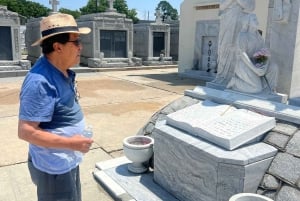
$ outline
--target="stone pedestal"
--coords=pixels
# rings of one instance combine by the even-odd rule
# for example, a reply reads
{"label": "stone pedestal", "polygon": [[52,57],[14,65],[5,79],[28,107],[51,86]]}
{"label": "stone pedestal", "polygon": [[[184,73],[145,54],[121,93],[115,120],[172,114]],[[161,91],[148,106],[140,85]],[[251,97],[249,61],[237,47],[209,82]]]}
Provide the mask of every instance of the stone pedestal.
{"label": "stone pedestal", "polygon": [[237,193],[244,192],[255,192],[264,174],[271,162],[277,150],[273,147],[264,143],[258,143],[246,146],[233,151],[228,151],[199,138],[195,137],[184,132],[162,123],[157,125],[153,134],[155,140],[154,151],[154,180],[165,189],[181,201],[228,201],[231,196]]}

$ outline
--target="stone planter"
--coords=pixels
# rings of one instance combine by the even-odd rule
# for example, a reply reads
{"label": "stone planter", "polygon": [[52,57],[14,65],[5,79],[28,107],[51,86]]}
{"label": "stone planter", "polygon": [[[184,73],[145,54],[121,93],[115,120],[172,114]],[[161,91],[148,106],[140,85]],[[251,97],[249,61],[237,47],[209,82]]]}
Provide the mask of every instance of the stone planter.
{"label": "stone planter", "polygon": [[267,197],[261,195],[250,193],[241,193],[234,195],[228,200],[231,201],[275,201]]}

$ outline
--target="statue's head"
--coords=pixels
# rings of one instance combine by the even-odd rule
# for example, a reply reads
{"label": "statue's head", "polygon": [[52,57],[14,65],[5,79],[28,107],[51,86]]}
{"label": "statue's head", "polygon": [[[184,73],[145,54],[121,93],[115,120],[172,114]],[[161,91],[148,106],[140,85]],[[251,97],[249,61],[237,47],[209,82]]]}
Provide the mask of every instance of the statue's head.
{"label": "statue's head", "polygon": [[255,5],[255,0],[237,0],[237,3],[242,7],[244,11],[250,13],[254,11],[256,4]]}

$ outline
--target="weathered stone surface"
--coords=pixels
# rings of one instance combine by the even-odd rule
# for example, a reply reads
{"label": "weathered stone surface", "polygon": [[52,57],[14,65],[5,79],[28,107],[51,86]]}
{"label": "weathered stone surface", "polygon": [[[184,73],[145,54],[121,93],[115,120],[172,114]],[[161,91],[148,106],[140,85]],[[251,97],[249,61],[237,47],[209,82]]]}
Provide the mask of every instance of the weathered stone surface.
{"label": "weathered stone surface", "polygon": [[263,195],[274,200],[276,199],[276,191],[275,190],[271,191],[273,190],[270,190],[266,191],[260,195]]}
{"label": "weathered stone surface", "polygon": [[261,187],[264,189],[271,190],[275,190],[279,188],[280,187],[280,183],[278,179],[273,176],[269,174],[265,174],[261,183]]}
{"label": "weathered stone surface", "polygon": [[[155,148],[157,152],[154,158],[155,171],[154,176],[154,180],[157,182],[171,193],[181,200],[216,201],[216,194],[217,172],[216,168],[218,163],[205,155],[199,155],[196,148],[192,146],[198,139],[189,138],[191,144],[189,149],[179,140],[171,140],[172,138],[156,132],[154,134],[156,142]],[[180,148],[175,150],[175,147]],[[188,165],[185,163],[189,161]],[[195,167],[199,167],[196,170]],[[171,171],[165,171],[167,170],[173,170]]]}
{"label": "weathered stone surface", "polygon": [[163,114],[167,114],[166,115],[179,110],[184,108],[188,106],[190,106],[199,102],[199,100],[186,96],[183,96],[183,97],[174,101],[170,104],[161,110],[162,115]]}
{"label": "weathered stone surface", "polygon": [[287,154],[288,153],[289,153],[295,156],[300,157],[300,131],[296,132],[295,134],[289,142],[286,147]]}
{"label": "weathered stone surface", "polygon": [[278,132],[288,135],[292,135],[297,131],[297,127],[293,124],[285,122],[286,123],[281,122],[277,122],[276,127],[271,131]]}
{"label": "weathered stone surface", "polygon": [[151,122],[150,122],[141,129],[139,131],[137,135],[147,135],[151,134],[153,130],[155,125]]}
{"label": "weathered stone surface", "polygon": [[264,143],[258,143],[243,147],[233,151],[227,151],[204,140],[200,139],[164,124],[161,124],[154,129],[153,136],[155,140],[154,153],[154,180],[159,184],[181,200],[188,201],[227,201],[234,194],[240,192],[255,192],[265,172],[272,161],[272,157],[276,154],[277,150],[273,147]]}
{"label": "weathered stone surface", "polygon": [[274,146],[282,150],[285,149],[286,146],[290,138],[290,136],[283,134],[275,132],[272,131],[271,133],[270,131],[264,140],[264,142],[265,142]]}
{"label": "weathered stone surface", "polygon": [[296,189],[286,185],[284,185],[279,192],[277,196],[276,201],[299,201],[300,197],[300,191]]}
{"label": "weathered stone surface", "polygon": [[289,154],[285,153],[278,153],[274,159],[270,167],[268,172],[276,177],[280,178],[282,180],[287,183],[295,186],[300,176],[300,159],[293,156]]}
{"label": "weathered stone surface", "polygon": [[166,119],[166,115],[167,115],[174,112],[186,107],[194,104],[199,102],[199,100],[186,96],[180,97],[182,98],[177,99],[171,103],[166,106],[162,109],[154,114],[146,125],[142,128],[141,128],[137,134],[138,135],[151,135],[152,132],[156,123],[159,122],[163,121]]}

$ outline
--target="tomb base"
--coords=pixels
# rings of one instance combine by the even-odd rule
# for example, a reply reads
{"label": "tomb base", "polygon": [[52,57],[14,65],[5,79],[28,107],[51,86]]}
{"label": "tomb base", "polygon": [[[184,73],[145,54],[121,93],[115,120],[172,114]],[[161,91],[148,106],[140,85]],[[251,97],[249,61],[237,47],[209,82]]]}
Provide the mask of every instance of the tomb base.
{"label": "tomb base", "polygon": [[31,68],[31,62],[28,60],[21,60],[9,61],[3,60],[1,61],[0,62],[0,71],[10,71],[23,70],[27,70]]}
{"label": "tomb base", "polygon": [[233,93],[246,95],[250,97],[252,97],[256,99],[260,99],[272,101],[283,103],[287,103],[287,100],[288,98],[286,94],[275,93],[271,93],[262,91],[263,92],[253,94],[251,93],[245,93],[233,90],[227,89],[224,85],[215,83],[213,82],[210,82],[206,83],[206,86],[213,89],[222,90],[227,91]]}
{"label": "tomb base", "polygon": [[195,137],[184,132],[162,123],[156,125],[153,135],[155,140],[154,153],[154,180],[166,190],[180,200],[185,201],[228,201],[232,195],[243,192],[255,193],[260,181],[271,162],[277,151],[275,148],[264,143],[259,143],[248,145],[233,151],[228,151],[199,138]]}
{"label": "tomb base", "polygon": [[124,67],[141,66],[142,64],[141,59],[137,58],[127,59],[129,58],[102,58],[104,59],[96,58],[89,58],[87,64],[88,62],[88,67],[94,68],[109,67]]}
{"label": "tomb base", "polygon": [[170,65],[174,64],[172,60],[172,57],[148,57],[141,63],[144,63],[142,64],[146,66],[161,65]]}

